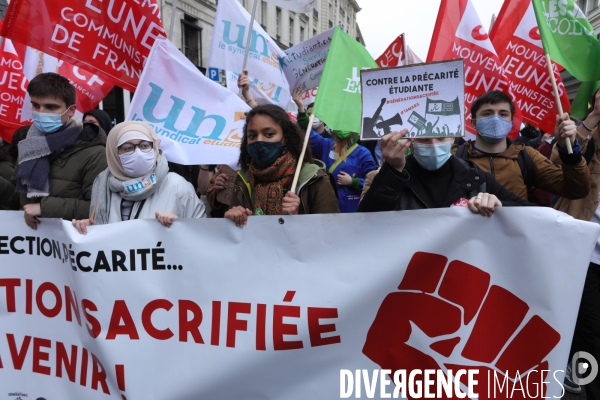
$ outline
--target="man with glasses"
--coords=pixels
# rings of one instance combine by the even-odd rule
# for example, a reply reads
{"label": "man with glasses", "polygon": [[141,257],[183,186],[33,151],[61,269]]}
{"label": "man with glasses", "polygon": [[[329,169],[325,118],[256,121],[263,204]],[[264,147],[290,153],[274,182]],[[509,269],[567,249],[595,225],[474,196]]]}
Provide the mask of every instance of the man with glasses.
{"label": "man with glasses", "polygon": [[16,173],[17,183],[16,191],[21,193],[21,205],[25,212],[25,223],[35,230],[40,222],[38,218],[61,218],[67,220],[88,218],[89,214],[92,185],[97,175],[107,167],[105,150],[106,134],[99,126],[88,123],[79,126],[73,118],[76,110],[76,90],[67,79],[55,73],[42,73],[35,77],[29,84],[27,91],[30,96],[34,123],[27,133],[27,137],[19,143],[18,169]]}

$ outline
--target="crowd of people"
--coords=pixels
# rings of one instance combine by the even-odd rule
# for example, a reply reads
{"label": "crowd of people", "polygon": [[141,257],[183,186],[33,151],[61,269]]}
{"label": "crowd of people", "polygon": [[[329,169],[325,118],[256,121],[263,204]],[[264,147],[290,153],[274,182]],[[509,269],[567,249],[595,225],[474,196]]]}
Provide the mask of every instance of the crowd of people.
{"label": "crowd of people", "polygon": [[[554,132],[545,133],[530,125],[525,126],[515,142],[507,137],[513,128],[515,107],[510,96],[498,91],[486,92],[474,102],[470,111],[472,127],[477,131],[475,140],[465,141],[460,138],[407,138],[407,129],[385,135],[380,142],[360,142],[358,133],[328,129],[325,121],[313,119],[308,147],[303,153],[304,136],[309,127],[312,104],[305,109],[298,92],[293,97],[299,109],[297,122],[292,121],[286,111],[275,105],[258,105],[249,93],[249,79],[241,74],[238,82],[245,100],[252,108],[245,118],[237,172],[226,165],[179,166],[168,162],[160,149],[161,140],[148,124],[136,121],[124,122],[113,127],[110,117],[100,109],[85,113],[82,124],[75,121],[75,89],[66,78],[54,73],[43,73],[31,80],[27,90],[31,98],[33,124],[17,129],[10,143],[4,142],[0,148],[0,210],[24,210],[24,223],[36,230],[41,218],[59,218],[71,221],[81,234],[86,234],[89,226],[153,217],[168,228],[179,218],[219,217],[229,219],[240,228],[255,216],[393,211],[458,206],[466,206],[474,213],[490,217],[499,206],[551,206],[578,219],[600,223],[599,191],[600,177],[600,90],[592,97],[588,116],[580,122],[565,114],[557,116]],[[585,351],[600,357],[600,240],[590,261],[571,352]],[[585,387],[589,399],[600,398],[599,379]],[[580,390],[568,371],[564,388],[574,392]],[[300,171],[296,187],[291,187],[298,167]],[[567,151],[567,140],[571,142],[572,154]]]}

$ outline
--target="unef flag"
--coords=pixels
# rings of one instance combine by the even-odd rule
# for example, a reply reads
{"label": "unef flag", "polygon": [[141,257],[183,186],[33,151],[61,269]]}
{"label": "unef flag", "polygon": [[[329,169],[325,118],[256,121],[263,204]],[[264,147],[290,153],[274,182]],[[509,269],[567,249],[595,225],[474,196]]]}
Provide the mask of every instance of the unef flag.
{"label": "unef flag", "polygon": [[396,38],[385,51],[376,61],[377,65],[382,68],[399,66],[406,65],[406,51],[405,38],[404,34],[402,34]]}
{"label": "unef flag", "polygon": [[291,98],[289,85],[280,62],[286,55],[255,20],[251,35],[250,48],[246,49],[246,43],[251,16],[237,0],[220,0],[217,9],[208,65],[212,67],[234,72],[241,73],[246,50],[248,51],[247,69],[251,77],[261,82],[268,82],[282,88],[283,92],[280,96],[280,104],[287,104]]}
{"label": "unef flag", "polygon": [[[470,133],[475,134],[475,130],[470,123],[471,117],[470,111],[471,105],[477,97],[491,90],[497,90],[510,94],[510,81],[502,71],[501,63],[485,29],[471,1],[467,0],[442,0],[427,60],[428,62],[464,58],[465,72],[465,110],[466,128]],[[517,106],[513,121],[513,129],[509,136],[515,139],[518,134],[522,120],[521,114]]]}
{"label": "unef flag", "polygon": [[[516,104],[522,113],[524,121],[538,127],[543,131],[550,133],[554,130],[557,111],[551,78],[548,72],[544,51],[533,6],[530,0],[505,0],[495,25],[490,33],[490,38],[502,63],[503,71],[512,83],[511,88],[516,100]],[[565,113],[570,111],[570,102],[559,72],[559,66],[553,63],[553,69],[558,88],[562,106]]]}
{"label": "unef flag", "polygon": [[133,98],[126,119],[148,122],[161,139],[160,147],[169,161],[185,165],[214,164],[226,164],[235,167],[239,156],[245,115],[250,109],[243,100],[226,88],[204,76],[174,44],[163,36],[156,40]]}

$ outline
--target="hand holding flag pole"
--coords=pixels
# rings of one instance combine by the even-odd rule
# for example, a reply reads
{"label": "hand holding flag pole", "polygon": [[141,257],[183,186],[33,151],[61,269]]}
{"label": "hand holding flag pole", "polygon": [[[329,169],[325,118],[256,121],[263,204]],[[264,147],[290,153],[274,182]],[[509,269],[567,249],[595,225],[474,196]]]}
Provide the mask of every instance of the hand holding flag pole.
{"label": "hand holding flag pole", "polygon": [[300,173],[304,158],[311,132],[313,122],[315,117],[314,114],[311,114],[309,120],[307,129],[305,135],[303,146],[298,162],[291,188],[291,192],[296,194],[296,189]]}

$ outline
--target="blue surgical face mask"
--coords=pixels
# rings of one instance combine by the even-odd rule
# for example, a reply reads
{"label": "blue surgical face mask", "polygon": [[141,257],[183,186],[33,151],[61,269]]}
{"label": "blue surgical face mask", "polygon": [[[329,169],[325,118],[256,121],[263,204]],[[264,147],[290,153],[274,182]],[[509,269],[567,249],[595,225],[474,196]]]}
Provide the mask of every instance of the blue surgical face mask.
{"label": "blue surgical face mask", "polygon": [[61,114],[49,113],[44,113],[40,112],[32,111],[34,123],[39,130],[47,134],[53,133],[57,131],[64,125],[62,122],[62,116],[69,111],[68,107],[67,110]]}
{"label": "blue surgical face mask", "polygon": [[512,129],[512,122],[497,115],[494,115],[489,117],[477,119],[475,121],[475,126],[478,133],[486,142],[493,144],[503,141]]}
{"label": "blue surgical face mask", "polygon": [[427,144],[416,142],[413,143],[414,156],[416,160],[424,169],[432,171],[440,169],[448,160],[451,155],[451,151],[452,141],[445,141],[431,144]]}

